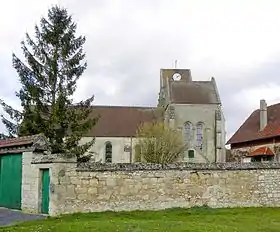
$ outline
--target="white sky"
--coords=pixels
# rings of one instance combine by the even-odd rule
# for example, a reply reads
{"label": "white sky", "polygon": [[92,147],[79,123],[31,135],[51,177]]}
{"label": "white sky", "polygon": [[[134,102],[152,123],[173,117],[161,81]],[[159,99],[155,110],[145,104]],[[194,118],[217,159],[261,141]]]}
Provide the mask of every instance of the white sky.
{"label": "white sky", "polygon": [[227,132],[229,137],[235,131],[252,111],[259,106],[259,100],[264,97],[270,105],[280,101],[280,84],[278,67],[280,63],[280,0],[257,0],[253,1],[229,0],[129,0],[63,0],[59,1],[51,0],[12,0],[6,1],[0,0],[0,25],[1,29],[0,42],[0,76],[2,83],[0,97],[15,106],[19,103],[13,94],[19,87],[16,73],[12,67],[11,58],[12,51],[21,56],[20,43],[26,32],[32,34],[34,30],[34,24],[39,22],[41,16],[46,15],[48,8],[53,4],[59,4],[67,8],[78,25],[78,32],[86,36],[87,40],[85,47],[88,63],[88,68],[84,76],[80,79],[76,99],[88,98],[93,92],[96,97],[95,104],[125,105],[156,105],[159,87],[159,68],[171,68],[176,58],[179,68],[191,68],[194,80],[209,80],[213,75],[216,79],[225,111]]}

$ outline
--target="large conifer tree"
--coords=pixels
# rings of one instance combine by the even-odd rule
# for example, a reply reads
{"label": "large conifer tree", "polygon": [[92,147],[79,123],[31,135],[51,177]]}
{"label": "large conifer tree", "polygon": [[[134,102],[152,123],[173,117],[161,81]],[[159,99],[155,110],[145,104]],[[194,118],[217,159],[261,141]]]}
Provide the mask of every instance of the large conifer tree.
{"label": "large conifer tree", "polygon": [[47,18],[42,18],[40,22],[40,27],[35,26],[35,38],[33,39],[26,33],[26,40],[22,42],[22,49],[25,60],[25,63],[13,53],[13,66],[17,71],[21,84],[21,89],[15,94],[21,100],[22,111],[15,110],[2,100],[0,102],[10,119],[8,119],[2,115],[2,121],[6,127],[9,137],[38,134],[43,133],[49,140],[52,153],[71,153],[79,156],[85,152],[94,142],[93,140],[81,146],[77,142],[95,125],[97,118],[90,118],[91,106],[93,100],[93,96],[86,100],[75,104],[73,101],[73,95],[76,89],[76,83],[87,67],[87,63],[84,61],[85,55],[83,51],[83,46],[86,38],[82,36],[76,37],[76,25],[72,20],[66,9],[55,6],[49,9]]}

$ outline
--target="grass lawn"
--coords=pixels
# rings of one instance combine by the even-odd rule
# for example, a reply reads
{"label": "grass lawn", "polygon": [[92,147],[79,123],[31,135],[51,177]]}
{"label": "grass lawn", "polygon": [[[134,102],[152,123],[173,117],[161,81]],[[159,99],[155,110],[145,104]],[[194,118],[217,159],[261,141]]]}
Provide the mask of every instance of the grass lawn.
{"label": "grass lawn", "polygon": [[280,232],[280,208],[246,208],[224,209],[193,208],[191,209],[173,209],[161,211],[145,211],[123,212],[115,213],[111,212],[80,214],[76,214],[30,222],[21,223],[13,226],[0,228],[0,231],[13,232],[13,231],[38,232],[42,231],[61,232],[69,231],[73,232],[94,231],[102,232],[121,231],[145,232],[154,231],[162,232],[166,231],[175,232],[183,231],[192,232]]}

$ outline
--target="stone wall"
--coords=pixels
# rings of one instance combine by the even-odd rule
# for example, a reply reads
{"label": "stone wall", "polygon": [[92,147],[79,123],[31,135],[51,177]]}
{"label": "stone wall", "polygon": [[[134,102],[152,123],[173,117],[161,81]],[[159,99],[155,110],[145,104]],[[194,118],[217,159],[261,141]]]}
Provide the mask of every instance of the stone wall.
{"label": "stone wall", "polygon": [[280,184],[278,180],[280,173],[280,163],[259,163],[239,164],[235,163],[213,164],[180,164],[164,165],[142,164],[90,164],[78,165],[74,162],[52,161],[48,164],[44,161],[38,159],[33,161],[33,164],[39,168],[43,165],[49,165],[51,171],[50,202],[50,215],[55,215],[64,213],[83,212],[91,212],[111,210],[117,211],[122,210],[146,210],[161,209],[175,207],[189,207],[207,205],[211,207],[259,206],[280,206]]}
{"label": "stone wall", "polygon": [[233,149],[229,150],[228,154],[227,155],[227,162],[235,162],[242,163],[252,149],[249,146],[248,148],[246,147],[247,148]]}
{"label": "stone wall", "polygon": [[23,152],[22,157],[22,195],[22,200],[21,205],[22,203],[22,209],[25,211],[35,212],[38,211],[39,207],[38,203],[39,199],[38,200],[39,178],[39,172],[38,165],[32,165],[31,163],[33,155],[33,153],[31,152]]}

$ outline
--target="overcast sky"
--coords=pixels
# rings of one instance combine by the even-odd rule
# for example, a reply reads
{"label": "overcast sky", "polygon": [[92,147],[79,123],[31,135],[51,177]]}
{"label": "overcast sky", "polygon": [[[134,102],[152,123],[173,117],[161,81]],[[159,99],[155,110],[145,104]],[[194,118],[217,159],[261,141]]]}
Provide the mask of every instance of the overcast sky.
{"label": "overcast sky", "polygon": [[[174,60],[178,60],[178,68],[190,68],[194,80],[209,80],[214,75],[218,86],[226,118],[227,137],[231,136],[252,111],[259,107],[259,101],[262,97],[267,100],[268,105],[280,102],[280,81],[279,77],[280,61],[280,0],[274,0],[167,0],[51,0],[0,0],[0,78],[2,83],[0,87],[0,97],[13,106],[20,105],[14,94],[19,87],[16,73],[12,66],[11,57],[12,51],[21,56],[20,43],[26,32],[33,34],[34,26],[47,11],[52,4],[58,4],[67,8],[78,25],[78,33],[86,36],[87,40],[85,47],[88,63],[88,69],[78,83],[78,89],[75,96],[78,101],[94,93],[96,98],[95,104],[110,105],[133,105],[156,106],[159,89],[159,76],[160,68],[174,68]],[[4,127],[0,125],[0,131]]]}

